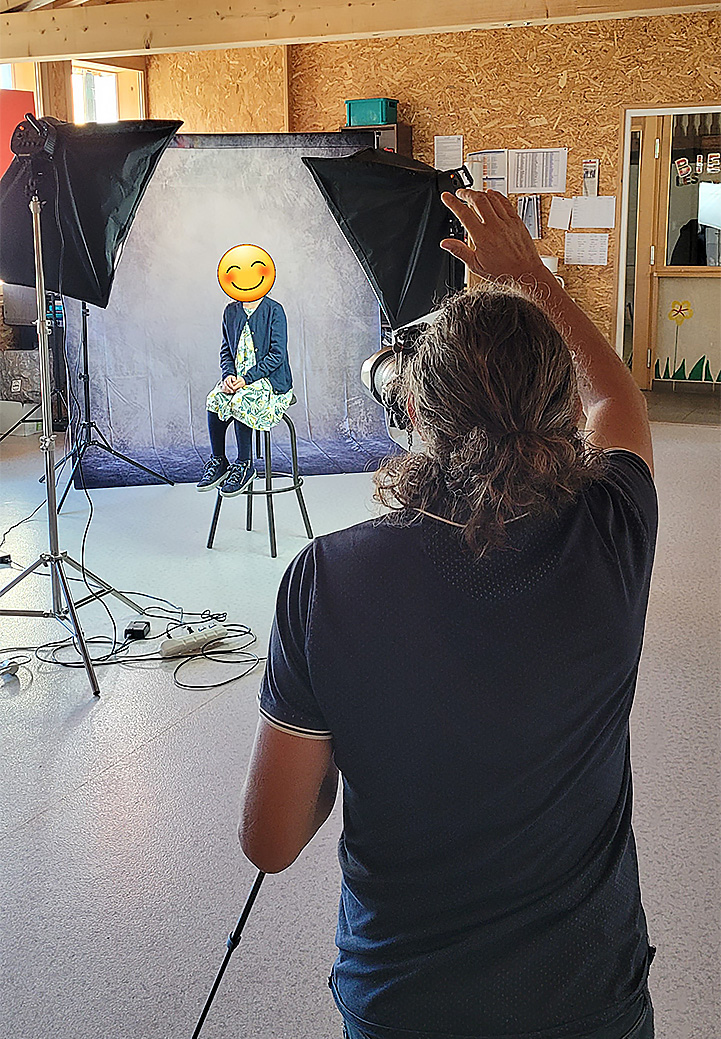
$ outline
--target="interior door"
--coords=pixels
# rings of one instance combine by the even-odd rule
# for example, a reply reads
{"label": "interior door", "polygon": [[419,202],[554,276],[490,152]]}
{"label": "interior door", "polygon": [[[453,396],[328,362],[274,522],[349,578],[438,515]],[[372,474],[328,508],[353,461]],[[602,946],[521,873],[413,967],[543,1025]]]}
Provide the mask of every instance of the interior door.
{"label": "interior door", "polygon": [[[721,386],[721,113],[710,111],[646,116],[632,122],[640,131],[638,186],[638,209],[632,313],[632,372],[641,389],[650,389],[655,381],[676,386],[700,382]],[[629,233],[631,226],[631,211],[629,207]]]}

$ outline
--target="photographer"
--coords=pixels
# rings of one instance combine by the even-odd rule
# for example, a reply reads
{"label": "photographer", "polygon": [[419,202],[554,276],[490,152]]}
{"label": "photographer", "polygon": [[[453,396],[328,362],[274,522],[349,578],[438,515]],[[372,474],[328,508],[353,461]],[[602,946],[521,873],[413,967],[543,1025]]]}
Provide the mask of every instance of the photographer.
{"label": "photographer", "polygon": [[329,982],[349,1039],[652,1039],[654,1018],[647,983],[652,954],[641,899],[632,816],[629,723],[643,636],[657,525],[652,449],[645,402],[623,362],[542,264],[527,230],[507,199],[495,192],[462,191],[442,198],[468,231],[468,245],[449,239],[441,244],[484,279],[483,287],[450,298],[419,343],[405,374],[408,409],[426,450],[390,459],[376,475],[377,498],[389,507],[388,515],[317,539],[296,557],[281,582],[260,703],[261,716],[243,797],[240,838],[244,853],[261,871],[287,869],[329,815],[343,776],[343,829],[338,848],[343,875],[336,941],[339,951]]}

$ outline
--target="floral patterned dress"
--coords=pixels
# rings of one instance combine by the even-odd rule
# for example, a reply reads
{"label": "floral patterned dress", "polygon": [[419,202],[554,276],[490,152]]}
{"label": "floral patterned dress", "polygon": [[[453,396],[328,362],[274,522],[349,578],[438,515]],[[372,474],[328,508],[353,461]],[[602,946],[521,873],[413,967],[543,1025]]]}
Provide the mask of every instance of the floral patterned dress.
{"label": "floral patterned dress", "polygon": [[[225,393],[220,382],[209,393],[206,404],[207,410],[217,413],[222,422],[234,419],[255,430],[270,430],[281,420],[293,397],[292,388],[286,392],[279,394],[274,391],[268,378],[262,378],[230,395]],[[247,371],[256,364],[256,354],[249,325],[247,320],[240,335],[236,356],[236,372],[240,374]]]}

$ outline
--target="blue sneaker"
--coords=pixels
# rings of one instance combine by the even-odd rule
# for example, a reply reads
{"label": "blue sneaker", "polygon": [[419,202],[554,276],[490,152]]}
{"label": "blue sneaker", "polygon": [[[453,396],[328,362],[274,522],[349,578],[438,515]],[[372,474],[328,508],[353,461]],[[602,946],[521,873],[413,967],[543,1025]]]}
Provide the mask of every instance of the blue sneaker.
{"label": "blue sneaker", "polygon": [[196,486],[198,491],[207,491],[216,487],[224,481],[229,471],[230,467],[227,458],[214,456],[209,459],[205,464],[201,479]]}
{"label": "blue sneaker", "polygon": [[255,478],[255,472],[251,461],[238,461],[231,464],[228,473],[227,477],[220,488],[220,494],[224,497],[233,497],[242,493],[248,488]]}

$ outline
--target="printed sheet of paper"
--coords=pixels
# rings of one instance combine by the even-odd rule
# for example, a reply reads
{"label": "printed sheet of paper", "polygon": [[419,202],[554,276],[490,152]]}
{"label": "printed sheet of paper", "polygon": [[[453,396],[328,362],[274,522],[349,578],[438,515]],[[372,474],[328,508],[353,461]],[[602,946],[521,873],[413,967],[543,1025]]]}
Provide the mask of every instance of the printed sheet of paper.
{"label": "printed sheet of paper", "polygon": [[587,197],[590,196],[598,196],[600,160],[597,159],[583,160],[583,180],[582,195]]}
{"label": "printed sheet of paper", "polygon": [[511,194],[549,193],[564,194],[566,190],[567,148],[547,149],[508,150],[508,189]]}
{"label": "printed sheet of paper", "polygon": [[434,136],[434,164],[436,169],[442,171],[460,168],[463,164],[463,135]]}
{"label": "printed sheet of paper", "polygon": [[473,179],[473,189],[478,190],[495,190],[505,195],[508,195],[507,174],[507,149],[495,149],[479,152],[469,153],[466,159],[466,164]]}
{"label": "printed sheet of paper", "polygon": [[615,224],[615,218],[616,196],[577,196],[573,198],[572,219],[571,227],[576,228],[613,228]]}
{"label": "printed sheet of paper", "polygon": [[533,239],[537,240],[541,240],[541,204],[540,195],[535,194],[527,196],[519,196],[517,203],[517,210],[519,215],[523,221]]}
{"label": "printed sheet of paper", "polygon": [[569,198],[554,196],[551,200],[551,205],[548,220],[548,227],[566,230],[569,230],[573,200]]}
{"label": "printed sheet of paper", "polygon": [[608,261],[608,234],[595,234],[583,233],[579,234],[567,232],[565,236],[565,246],[564,263],[568,265],[606,265]]}

